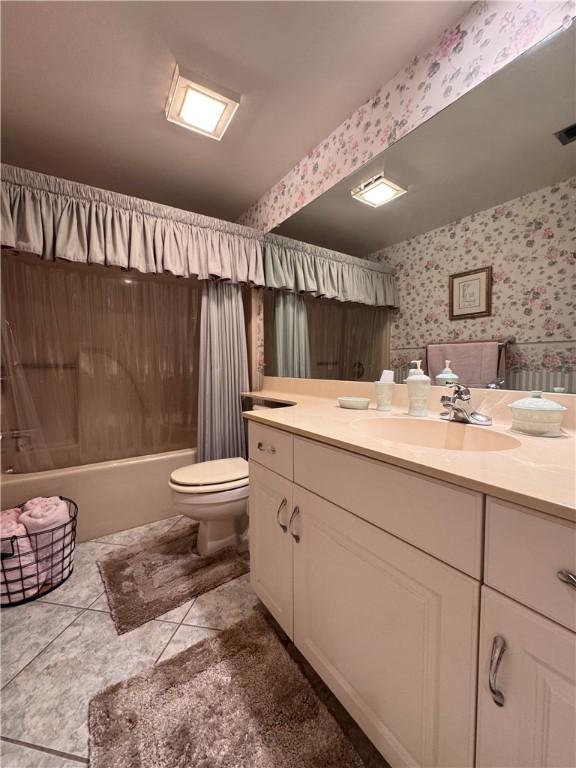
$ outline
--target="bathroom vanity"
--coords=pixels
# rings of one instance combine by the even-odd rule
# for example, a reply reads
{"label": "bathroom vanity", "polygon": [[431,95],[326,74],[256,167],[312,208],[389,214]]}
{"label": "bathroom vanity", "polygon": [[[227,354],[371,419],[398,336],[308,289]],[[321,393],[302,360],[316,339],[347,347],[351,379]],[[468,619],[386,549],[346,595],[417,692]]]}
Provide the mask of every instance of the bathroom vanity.
{"label": "bathroom vanity", "polygon": [[[527,457],[536,449],[573,452],[573,440],[544,442],[524,437],[500,449],[399,446],[360,429],[358,417],[335,408],[332,399],[294,397],[295,408],[247,414],[249,422],[251,561],[253,588],[280,625],[392,766],[523,766],[574,766],[576,755],[576,531],[568,481],[557,479],[565,496],[546,501],[547,488],[529,504],[519,478],[517,495],[512,487],[516,466],[524,464],[525,481],[535,470]],[[496,477],[492,487],[473,472],[489,474],[493,462],[498,462],[511,477],[507,486]],[[401,409],[388,417],[398,433]],[[363,420],[384,422],[373,410]],[[453,424],[453,429],[483,429]],[[499,428],[493,434],[512,438]]]}

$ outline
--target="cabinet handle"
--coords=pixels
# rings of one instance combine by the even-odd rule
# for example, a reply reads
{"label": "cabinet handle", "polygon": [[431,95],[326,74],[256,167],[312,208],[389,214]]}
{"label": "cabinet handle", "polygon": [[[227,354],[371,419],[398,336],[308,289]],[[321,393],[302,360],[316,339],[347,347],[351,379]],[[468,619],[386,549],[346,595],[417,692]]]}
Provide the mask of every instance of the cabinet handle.
{"label": "cabinet handle", "polygon": [[287,499],[283,498],[278,508],[277,515],[277,523],[284,533],[286,533],[288,529],[287,525],[281,522],[280,517],[283,510],[287,505]]}
{"label": "cabinet handle", "polygon": [[573,573],[565,569],[561,569],[556,574],[559,580],[560,580],[564,583],[576,588],[576,575]]}
{"label": "cabinet handle", "polygon": [[300,535],[293,532],[292,528],[292,524],[296,517],[299,515],[300,511],[299,506],[295,506],[294,508],[288,524],[288,528],[294,540],[298,543],[300,540]]}
{"label": "cabinet handle", "polygon": [[267,449],[263,442],[258,442],[257,445],[258,450],[262,451],[263,452],[267,452],[271,454],[275,454],[276,450],[274,446],[271,446]]}
{"label": "cabinet handle", "polygon": [[495,704],[500,707],[504,706],[505,700],[504,694],[497,687],[497,676],[501,660],[506,649],[506,640],[501,636],[496,636],[493,641],[490,661],[489,678],[489,689]]}

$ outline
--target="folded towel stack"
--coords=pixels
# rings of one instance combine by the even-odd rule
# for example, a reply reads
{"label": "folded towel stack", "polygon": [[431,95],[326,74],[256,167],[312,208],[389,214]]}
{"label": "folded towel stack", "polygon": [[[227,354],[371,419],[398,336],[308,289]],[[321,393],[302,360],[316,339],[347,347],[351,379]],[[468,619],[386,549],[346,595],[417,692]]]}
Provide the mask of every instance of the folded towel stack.
{"label": "folded towel stack", "polygon": [[3,557],[2,562],[0,590],[3,604],[16,602],[36,595],[46,582],[53,585],[58,583],[69,574],[72,565],[70,544],[73,536],[72,526],[66,526],[70,519],[68,504],[57,496],[52,497],[38,497],[26,502],[23,507],[5,510],[0,513],[0,538]]}

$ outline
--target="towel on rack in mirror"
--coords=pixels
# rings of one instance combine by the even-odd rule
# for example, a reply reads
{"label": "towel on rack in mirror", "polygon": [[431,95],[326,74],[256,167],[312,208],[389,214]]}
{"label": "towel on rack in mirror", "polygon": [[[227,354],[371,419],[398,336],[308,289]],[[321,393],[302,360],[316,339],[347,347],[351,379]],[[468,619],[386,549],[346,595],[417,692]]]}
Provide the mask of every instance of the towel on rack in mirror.
{"label": "towel on rack in mirror", "polygon": [[428,372],[433,381],[435,376],[443,370],[446,358],[451,361],[451,368],[460,378],[460,383],[470,387],[484,388],[498,377],[499,367],[499,351],[501,344],[497,341],[489,341],[485,342],[460,342],[437,344],[431,344],[427,346],[427,356]]}

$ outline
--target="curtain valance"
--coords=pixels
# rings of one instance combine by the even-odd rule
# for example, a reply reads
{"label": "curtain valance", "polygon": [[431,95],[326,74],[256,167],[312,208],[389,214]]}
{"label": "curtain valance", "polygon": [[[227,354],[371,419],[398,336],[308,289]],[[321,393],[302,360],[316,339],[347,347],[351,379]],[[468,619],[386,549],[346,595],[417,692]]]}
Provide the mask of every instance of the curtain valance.
{"label": "curtain valance", "polygon": [[392,269],[388,266],[318,247],[280,236],[268,234],[264,236],[264,267],[266,287],[296,292],[310,293],[316,296],[347,302],[354,302],[375,306],[398,307],[398,295],[395,278]]}
{"label": "curtain valance", "polygon": [[1,213],[2,229],[2,245],[37,254],[46,260],[63,259],[76,262],[115,266],[147,272],[166,272],[180,276],[196,275],[201,279],[215,277],[237,283],[264,285],[262,235],[250,228],[112,192],[7,165],[2,165]]}

